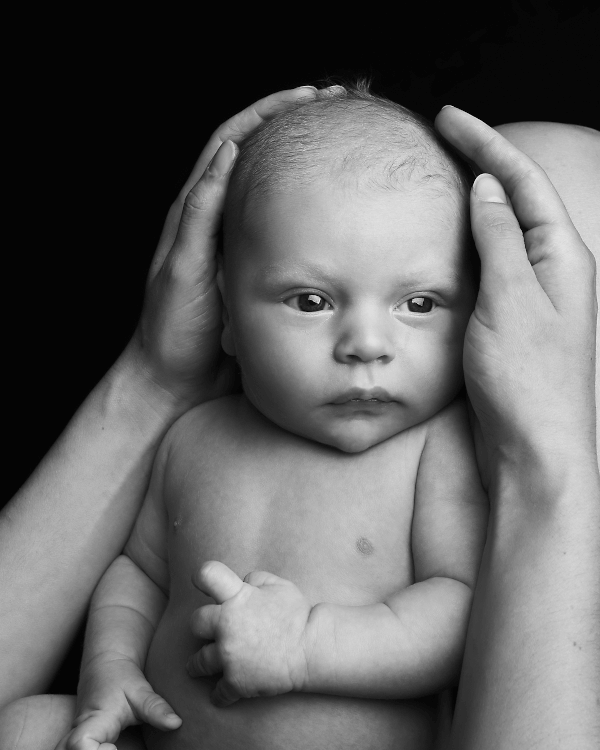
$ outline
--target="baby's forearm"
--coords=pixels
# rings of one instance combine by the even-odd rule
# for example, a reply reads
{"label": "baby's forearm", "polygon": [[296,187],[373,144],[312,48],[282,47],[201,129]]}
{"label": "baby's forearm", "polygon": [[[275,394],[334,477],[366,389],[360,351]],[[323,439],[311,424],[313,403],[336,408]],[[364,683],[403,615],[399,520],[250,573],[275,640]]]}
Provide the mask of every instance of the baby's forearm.
{"label": "baby's forearm", "polygon": [[312,609],[306,632],[307,677],[303,691],[369,698],[400,699],[418,697],[436,692],[454,683],[458,677],[464,646],[472,593],[468,586],[456,580],[440,577],[417,583],[389,597],[384,603],[355,607],[321,603]]}
{"label": "baby's forearm", "polygon": [[126,556],[121,556],[114,561],[101,580],[92,599],[88,621],[82,661],[82,674],[89,674],[111,661],[130,661],[142,671],[153,635],[166,604],[166,597],[154,582]]}

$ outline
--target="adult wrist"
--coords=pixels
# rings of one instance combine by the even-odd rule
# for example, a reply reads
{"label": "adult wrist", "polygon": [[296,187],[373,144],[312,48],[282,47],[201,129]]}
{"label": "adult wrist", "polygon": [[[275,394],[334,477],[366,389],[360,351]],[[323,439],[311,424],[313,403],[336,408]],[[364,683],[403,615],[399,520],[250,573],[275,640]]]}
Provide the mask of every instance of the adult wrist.
{"label": "adult wrist", "polygon": [[498,452],[492,465],[489,491],[491,504],[491,519],[498,529],[504,524],[515,524],[521,529],[524,525],[542,529],[547,522],[552,525],[561,519],[577,524],[586,524],[600,516],[600,477],[594,441],[565,441],[562,446],[534,445],[523,442]]}
{"label": "adult wrist", "polygon": [[161,385],[136,345],[131,341],[107,373],[104,379],[110,394],[110,400],[116,402],[132,419],[144,421],[149,420],[170,425],[198,402],[171,391]]}

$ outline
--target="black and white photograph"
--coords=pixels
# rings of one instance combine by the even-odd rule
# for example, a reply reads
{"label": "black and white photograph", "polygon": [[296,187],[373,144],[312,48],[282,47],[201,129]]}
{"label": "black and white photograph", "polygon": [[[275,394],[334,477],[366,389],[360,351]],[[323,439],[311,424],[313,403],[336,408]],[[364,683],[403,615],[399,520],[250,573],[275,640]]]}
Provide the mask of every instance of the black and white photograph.
{"label": "black and white photograph", "polygon": [[596,407],[600,392],[596,263],[600,262],[600,6],[588,0],[508,0],[501,4],[345,6],[147,6],[20,9],[7,30],[5,255],[7,487],[0,511],[0,749],[16,750],[595,750],[600,744],[600,485]]}

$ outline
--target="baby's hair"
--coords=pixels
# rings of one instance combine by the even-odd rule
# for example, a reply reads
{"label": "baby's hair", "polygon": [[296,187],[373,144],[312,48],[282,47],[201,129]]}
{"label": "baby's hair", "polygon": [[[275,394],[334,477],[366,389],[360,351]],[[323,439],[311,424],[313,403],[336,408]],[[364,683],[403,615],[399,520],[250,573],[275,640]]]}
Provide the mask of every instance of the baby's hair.
{"label": "baby's hair", "polygon": [[474,177],[469,167],[452,152],[426,118],[393,101],[373,93],[365,79],[334,88],[321,89],[314,99],[302,101],[263,123],[242,142],[231,179],[230,195],[232,200],[313,182],[324,177],[340,181],[354,181],[357,186],[387,190],[402,189],[408,182],[444,193],[458,191],[463,196],[469,192]]}
{"label": "baby's hair", "polygon": [[468,226],[468,197],[474,176],[470,168],[446,144],[426,118],[395,102],[371,92],[369,84],[364,78],[354,82],[319,90],[314,99],[304,99],[261,124],[240,143],[240,151],[230,178],[225,214],[226,235],[233,215],[236,222],[243,221],[249,203],[253,198],[308,185],[323,180],[360,189],[389,191],[413,188],[426,190],[437,196],[450,196],[455,199],[457,212],[463,222],[471,269],[478,278],[478,258]]}

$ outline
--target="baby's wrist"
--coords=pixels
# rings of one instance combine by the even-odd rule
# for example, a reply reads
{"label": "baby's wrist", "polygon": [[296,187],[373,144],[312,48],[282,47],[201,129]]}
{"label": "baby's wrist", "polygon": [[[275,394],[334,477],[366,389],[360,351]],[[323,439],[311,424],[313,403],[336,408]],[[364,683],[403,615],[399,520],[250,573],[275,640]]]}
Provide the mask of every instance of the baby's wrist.
{"label": "baby's wrist", "polygon": [[302,646],[304,658],[301,687],[297,689],[302,692],[316,693],[324,690],[326,686],[330,687],[332,671],[326,657],[335,652],[332,638],[334,630],[332,607],[326,603],[318,603],[312,607],[305,628]]}

